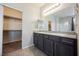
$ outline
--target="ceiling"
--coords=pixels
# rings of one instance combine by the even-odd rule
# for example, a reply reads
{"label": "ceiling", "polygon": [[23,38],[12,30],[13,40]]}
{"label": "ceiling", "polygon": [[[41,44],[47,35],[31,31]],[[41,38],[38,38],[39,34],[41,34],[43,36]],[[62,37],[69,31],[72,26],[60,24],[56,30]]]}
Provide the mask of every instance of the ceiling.
{"label": "ceiling", "polygon": [[31,5],[36,7],[39,8],[40,8],[46,4],[44,3],[31,3]]}

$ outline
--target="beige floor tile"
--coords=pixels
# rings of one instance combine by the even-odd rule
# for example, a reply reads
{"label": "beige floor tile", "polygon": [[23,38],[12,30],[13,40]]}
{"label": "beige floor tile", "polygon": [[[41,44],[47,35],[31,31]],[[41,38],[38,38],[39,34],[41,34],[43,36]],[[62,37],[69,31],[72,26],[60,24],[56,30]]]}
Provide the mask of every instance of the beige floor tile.
{"label": "beige floor tile", "polygon": [[33,46],[25,49],[20,49],[16,51],[4,54],[2,55],[5,56],[46,56],[46,54],[45,54],[40,50]]}

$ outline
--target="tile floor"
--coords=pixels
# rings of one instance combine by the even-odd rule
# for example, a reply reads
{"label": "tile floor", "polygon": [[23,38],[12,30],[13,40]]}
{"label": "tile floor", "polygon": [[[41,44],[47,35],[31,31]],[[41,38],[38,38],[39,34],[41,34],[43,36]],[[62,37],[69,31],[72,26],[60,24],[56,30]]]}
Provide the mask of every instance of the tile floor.
{"label": "tile floor", "polygon": [[25,49],[20,49],[13,52],[3,54],[3,56],[46,56],[46,54],[45,54],[37,48],[33,46]]}

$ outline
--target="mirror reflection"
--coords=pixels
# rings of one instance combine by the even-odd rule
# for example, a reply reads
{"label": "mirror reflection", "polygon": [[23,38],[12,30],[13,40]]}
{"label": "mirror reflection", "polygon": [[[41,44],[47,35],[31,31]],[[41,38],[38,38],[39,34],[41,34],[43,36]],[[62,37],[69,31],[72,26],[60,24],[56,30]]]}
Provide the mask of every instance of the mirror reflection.
{"label": "mirror reflection", "polygon": [[[53,8],[50,10],[48,8],[45,8],[44,7],[40,9],[43,9],[41,15],[40,19],[39,19],[33,23],[35,29],[39,31],[53,31],[53,32],[74,32],[75,33],[75,25],[76,25],[76,19],[75,19],[76,17],[75,17],[75,9],[74,6],[75,6],[75,4],[55,4],[55,6],[57,5],[59,5],[59,6],[57,6],[57,8],[54,7],[54,9]],[[44,9],[46,9],[45,11]],[[52,5],[52,4],[51,4]],[[49,6],[50,7],[50,6]],[[55,9],[55,10],[54,9]],[[46,11],[46,12],[45,12]]]}
{"label": "mirror reflection", "polygon": [[[74,32],[75,30],[75,16],[74,7],[72,6],[70,7],[64,8],[64,9],[57,12],[56,13],[45,16],[44,19],[48,21],[48,25],[49,29],[48,30],[50,31],[63,32]],[[50,29],[51,29],[52,30],[50,30]]]}

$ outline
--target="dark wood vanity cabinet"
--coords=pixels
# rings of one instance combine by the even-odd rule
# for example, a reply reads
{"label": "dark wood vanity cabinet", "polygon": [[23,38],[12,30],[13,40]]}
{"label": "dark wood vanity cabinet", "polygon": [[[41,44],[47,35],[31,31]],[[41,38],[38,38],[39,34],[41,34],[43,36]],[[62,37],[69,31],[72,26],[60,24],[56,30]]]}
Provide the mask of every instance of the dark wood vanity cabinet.
{"label": "dark wood vanity cabinet", "polygon": [[60,48],[61,46],[59,42],[54,42],[54,56],[60,56],[61,50],[60,52],[61,49]]}
{"label": "dark wood vanity cabinet", "polygon": [[41,50],[43,51],[43,34],[39,34],[39,37],[37,38],[38,44],[38,46],[37,47]]}
{"label": "dark wood vanity cabinet", "polygon": [[38,47],[38,40],[39,34],[35,33],[34,32],[33,38],[33,42],[36,47]]}
{"label": "dark wood vanity cabinet", "polygon": [[62,42],[60,43],[61,45],[60,49],[61,51],[60,50],[61,54],[59,55],[64,56],[77,56],[77,39],[68,38],[62,37],[61,38]]}
{"label": "dark wood vanity cabinet", "polygon": [[74,52],[74,48],[75,47],[71,46],[57,42],[55,42],[54,45],[54,56],[75,56]]}
{"label": "dark wood vanity cabinet", "polygon": [[74,50],[74,46],[70,46],[65,44],[61,44],[61,48],[60,52],[61,54],[59,55],[64,56],[75,56]]}
{"label": "dark wood vanity cabinet", "polygon": [[44,51],[47,55],[52,56],[53,54],[53,42],[50,40],[48,35],[44,35],[44,42],[43,47],[44,45]]}
{"label": "dark wood vanity cabinet", "polygon": [[77,54],[77,39],[68,38],[64,37],[62,37],[51,35],[44,34],[34,33],[34,45],[44,52],[45,53],[50,56],[76,56]]}
{"label": "dark wood vanity cabinet", "polygon": [[42,34],[34,33],[33,38],[34,45],[41,50],[43,50],[43,35]]}

